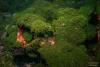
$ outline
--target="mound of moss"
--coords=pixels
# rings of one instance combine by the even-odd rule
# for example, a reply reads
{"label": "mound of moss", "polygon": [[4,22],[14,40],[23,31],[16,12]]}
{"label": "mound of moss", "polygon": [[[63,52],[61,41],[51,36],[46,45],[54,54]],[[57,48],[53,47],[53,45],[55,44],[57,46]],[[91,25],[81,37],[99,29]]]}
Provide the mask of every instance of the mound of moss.
{"label": "mound of moss", "polygon": [[61,43],[54,45],[56,46],[50,46],[47,48],[48,47],[40,48],[39,51],[43,56],[43,57],[46,61],[48,65],[48,67],[89,67],[87,66],[88,64],[88,57],[83,49],[82,49],[78,47],[73,46],[70,44],[65,42],[64,41],[62,45]]}

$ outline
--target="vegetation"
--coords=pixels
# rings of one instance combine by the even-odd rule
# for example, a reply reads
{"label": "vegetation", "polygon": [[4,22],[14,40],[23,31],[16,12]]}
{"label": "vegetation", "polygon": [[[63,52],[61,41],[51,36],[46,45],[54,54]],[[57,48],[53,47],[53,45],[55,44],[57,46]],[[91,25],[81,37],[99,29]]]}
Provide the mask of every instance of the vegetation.
{"label": "vegetation", "polygon": [[[4,50],[5,56],[0,55],[3,58],[0,58],[0,66],[5,67],[9,66],[10,67],[14,67],[14,61],[11,59],[14,59],[13,55],[10,53],[12,53],[12,49],[18,48],[22,48],[20,43],[16,41],[18,29],[18,26],[23,25],[23,33],[25,40],[26,38],[27,44],[28,45],[25,49],[24,47],[25,55],[27,55],[33,59],[35,64],[32,66],[39,67],[82,67],[88,67],[88,62],[90,61],[89,59],[90,57],[88,53],[88,50],[94,50],[92,49],[96,47],[93,46],[93,48],[87,48],[88,44],[87,46],[84,42],[88,40],[90,40],[94,38],[96,34],[96,25],[92,24],[92,22],[90,21],[92,17],[91,14],[97,12],[98,15],[99,13],[99,0],[97,3],[96,0],[53,0],[19,0],[21,1],[16,0],[10,1],[12,0],[1,0],[0,3],[0,31],[2,34],[0,33],[0,42],[3,41],[4,43]],[[49,42],[50,37],[54,43],[54,45],[51,45]],[[96,57],[99,58],[99,54],[98,53]],[[93,23],[96,23],[98,21],[93,21]],[[40,45],[43,44],[42,46]],[[6,57],[7,54],[7,59]],[[7,62],[5,61],[8,60]],[[53,39],[54,37],[54,41]],[[9,53],[9,57],[8,55]]]}
{"label": "vegetation", "polygon": [[7,53],[9,52],[4,52],[4,55],[2,56],[0,56],[0,65],[1,67],[5,67],[9,66],[10,67],[14,67],[15,66],[12,61],[13,60],[11,54]]}
{"label": "vegetation", "polygon": [[80,48],[75,46],[74,47],[70,44],[66,42],[63,41],[63,44],[62,42],[58,44],[55,45],[57,46],[53,46],[46,48],[48,47],[40,48],[39,51],[43,56],[46,60],[48,64],[48,67],[67,67],[65,66],[72,67],[85,67],[83,66],[87,67],[88,66],[87,62],[88,64],[88,57],[83,49]]}

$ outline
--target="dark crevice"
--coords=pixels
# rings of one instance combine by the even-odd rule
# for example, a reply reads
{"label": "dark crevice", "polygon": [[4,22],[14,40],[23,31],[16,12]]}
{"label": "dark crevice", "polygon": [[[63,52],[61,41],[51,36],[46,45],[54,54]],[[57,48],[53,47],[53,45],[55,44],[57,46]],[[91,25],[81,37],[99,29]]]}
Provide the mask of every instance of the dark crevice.
{"label": "dark crevice", "polygon": [[[43,57],[37,50],[37,47],[34,51],[33,49],[28,51],[25,51],[27,50],[23,48],[19,48],[15,47],[12,54],[13,54],[13,60],[16,66],[17,64],[18,67],[22,67],[26,64],[40,64],[40,63],[44,65],[44,67],[48,65],[46,61]],[[36,55],[36,57],[31,57],[26,53],[31,53]]]}
{"label": "dark crevice", "polygon": [[98,19],[97,14],[96,12],[92,12],[90,16],[91,16],[90,21],[89,19],[89,24],[91,24],[97,26],[98,25],[98,21],[97,17]]}
{"label": "dark crevice", "polygon": [[94,49],[90,47],[95,46],[97,46],[98,42],[98,31],[100,31],[96,28],[98,28],[99,21],[98,23],[97,14],[95,11],[93,11],[90,16],[91,17],[89,21],[88,20],[88,24],[92,24],[95,28],[96,26],[95,34],[96,32],[95,36],[90,39],[90,38],[85,40],[83,44],[84,44],[86,48],[88,53],[87,54],[91,56],[95,56],[95,50],[97,49],[93,50]]}

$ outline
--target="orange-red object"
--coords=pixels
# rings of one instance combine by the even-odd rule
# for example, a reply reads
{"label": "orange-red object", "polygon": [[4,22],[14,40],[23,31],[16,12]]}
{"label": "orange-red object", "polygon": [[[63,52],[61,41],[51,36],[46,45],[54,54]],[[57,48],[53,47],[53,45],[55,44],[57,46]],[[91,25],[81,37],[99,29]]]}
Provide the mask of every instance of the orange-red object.
{"label": "orange-red object", "polygon": [[22,44],[22,47],[25,48],[26,46],[26,41],[23,35],[23,30],[19,28],[17,34],[17,41]]}

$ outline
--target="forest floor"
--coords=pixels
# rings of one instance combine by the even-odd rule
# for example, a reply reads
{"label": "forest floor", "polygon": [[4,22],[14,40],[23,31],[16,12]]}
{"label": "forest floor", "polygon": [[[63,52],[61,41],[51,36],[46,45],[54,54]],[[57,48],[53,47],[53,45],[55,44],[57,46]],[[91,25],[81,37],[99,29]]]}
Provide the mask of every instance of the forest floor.
{"label": "forest floor", "polygon": [[[29,60],[33,58],[30,58],[31,57],[25,56],[23,53],[26,51],[23,48],[13,48],[14,51],[13,51],[14,53],[12,54],[13,55],[13,54],[17,54],[17,56],[19,55],[19,57],[13,59],[15,59],[15,61],[14,62],[16,62],[16,60],[20,59],[23,63],[24,59],[27,59],[27,61],[25,62],[25,64],[24,64],[26,67],[31,67],[31,65],[33,65],[34,64],[35,65],[33,62],[33,61],[30,62]],[[95,60],[95,56],[90,56],[89,60],[91,60],[88,62],[88,65],[89,67],[100,67],[100,66],[98,66],[100,63]],[[4,49],[5,49],[3,42],[0,40],[0,56],[2,56],[4,52]],[[22,58],[20,58],[20,55]],[[20,65],[20,62],[18,61],[17,62],[19,62]],[[23,60],[22,58],[24,58]],[[15,52],[18,51],[18,52]],[[24,57],[27,57],[27,58]],[[16,49],[18,49],[16,50]],[[38,59],[38,58],[37,58]],[[21,60],[22,59],[22,60]],[[36,59],[35,59],[36,60]],[[26,63],[27,62],[27,63]]]}

